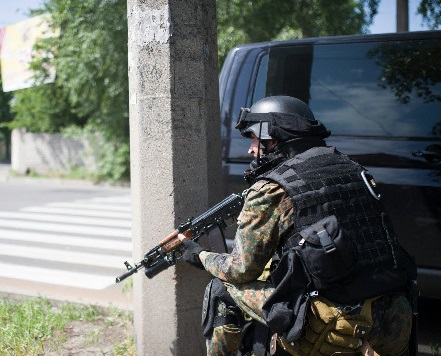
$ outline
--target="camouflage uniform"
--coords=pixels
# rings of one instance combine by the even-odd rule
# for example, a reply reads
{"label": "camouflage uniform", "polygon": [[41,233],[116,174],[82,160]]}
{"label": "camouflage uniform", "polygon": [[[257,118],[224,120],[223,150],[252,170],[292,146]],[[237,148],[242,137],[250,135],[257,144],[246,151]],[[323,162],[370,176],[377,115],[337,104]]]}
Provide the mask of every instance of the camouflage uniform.
{"label": "camouflage uniform", "polygon": [[[281,239],[289,236],[293,222],[293,209],[291,201],[283,189],[277,184],[264,181],[258,181],[246,193],[244,206],[238,220],[238,227],[234,242],[233,251],[229,254],[219,254],[208,252],[201,252],[199,256],[206,270],[214,276],[224,281],[228,291],[238,306],[249,315],[260,322],[265,324],[261,311],[263,303],[273,290],[272,286],[266,279],[269,263],[277,248]],[[240,342],[240,333],[223,332],[223,327],[219,327],[214,330],[212,338],[207,343],[207,350],[209,355],[235,355]]]}
{"label": "camouflage uniform", "polygon": [[[274,289],[268,280],[269,270],[271,259],[280,243],[290,236],[293,228],[295,214],[293,206],[289,197],[279,185],[268,181],[258,181],[248,189],[246,193],[244,207],[238,219],[238,227],[231,254],[220,254],[202,251],[199,256],[206,270],[216,277],[222,280],[231,296],[242,311],[259,322],[266,324],[262,314],[262,305]],[[372,337],[369,341],[374,349],[378,350],[381,355],[404,355],[411,328],[411,314],[408,301],[402,298],[389,297],[373,303],[372,315],[374,320],[374,326]],[[223,325],[215,328],[211,339],[207,340],[207,355],[236,355],[241,341],[241,329],[233,325]]]}

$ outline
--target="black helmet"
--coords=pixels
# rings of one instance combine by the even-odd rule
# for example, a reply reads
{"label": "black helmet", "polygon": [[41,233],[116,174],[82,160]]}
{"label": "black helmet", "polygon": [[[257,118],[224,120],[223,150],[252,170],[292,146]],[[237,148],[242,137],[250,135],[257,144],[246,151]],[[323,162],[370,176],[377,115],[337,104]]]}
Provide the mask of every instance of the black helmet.
{"label": "black helmet", "polygon": [[328,137],[330,133],[322,123],[316,120],[308,105],[296,98],[287,96],[270,96],[262,99],[253,104],[250,108],[242,108],[236,126],[244,137],[250,137],[251,132],[262,140],[276,139],[281,142],[300,137],[309,137],[314,136],[324,138]]}

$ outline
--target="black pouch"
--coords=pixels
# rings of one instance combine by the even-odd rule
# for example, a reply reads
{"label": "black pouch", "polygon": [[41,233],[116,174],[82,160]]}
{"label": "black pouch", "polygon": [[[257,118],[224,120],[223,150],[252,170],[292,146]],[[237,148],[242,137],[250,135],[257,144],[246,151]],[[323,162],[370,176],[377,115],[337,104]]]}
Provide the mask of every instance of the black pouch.
{"label": "black pouch", "polygon": [[283,254],[279,262],[271,274],[271,280],[276,288],[263,305],[262,312],[267,323],[272,331],[284,336],[289,343],[294,342],[304,336],[305,326],[307,322],[306,314],[310,307],[310,300],[315,291],[320,291],[337,286],[354,272],[356,265],[356,247],[345,231],[339,225],[335,216],[329,216],[301,231],[300,235],[301,239],[299,244],[292,244]]}
{"label": "black pouch", "polygon": [[203,333],[204,335],[209,331],[206,325],[211,326],[213,323],[214,315],[215,311],[211,309],[215,306],[211,302],[211,291],[213,282],[213,278],[207,285],[205,290],[203,303],[202,310],[202,318],[201,325],[204,329]]}
{"label": "black pouch", "polygon": [[354,272],[357,259],[357,250],[355,245],[344,229],[340,227],[335,216],[332,215],[321,220],[305,229],[300,232],[301,240],[299,245],[296,249],[303,261],[309,275],[312,280],[314,285],[317,290],[325,290],[333,287],[347,278]]}
{"label": "black pouch", "polygon": [[265,319],[272,332],[284,335],[288,342],[295,341],[303,336],[303,332],[306,322],[306,313],[310,305],[308,291],[309,287],[312,283],[306,272],[305,267],[296,249],[292,248],[285,252],[277,266],[271,273],[271,280],[275,287],[274,291],[268,298],[263,305],[262,312]]}
{"label": "black pouch", "polygon": [[218,318],[217,313],[217,309],[219,301],[224,302],[227,306],[239,309],[236,304],[232,298],[229,294],[225,286],[219,278],[215,278],[210,281],[205,290],[204,297],[202,312],[202,318],[203,336],[210,338],[212,335],[213,329],[216,325],[216,321]]}

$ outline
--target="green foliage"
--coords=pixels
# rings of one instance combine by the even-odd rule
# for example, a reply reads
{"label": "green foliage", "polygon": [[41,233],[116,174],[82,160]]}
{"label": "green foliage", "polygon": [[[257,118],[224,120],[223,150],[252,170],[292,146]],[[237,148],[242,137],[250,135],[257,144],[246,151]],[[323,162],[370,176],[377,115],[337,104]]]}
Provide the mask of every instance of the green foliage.
{"label": "green foliage", "polygon": [[26,300],[20,303],[6,299],[0,300],[0,319],[2,327],[0,329],[0,349],[7,355],[33,355],[44,350],[44,343],[52,336],[54,331],[62,329],[69,321],[84,318],[89,320],[98,314],[91,312],[92,306],[80,306],[72,304],[66,304],[62,306],[60,310],[54,309],[50,303],[45,299],[40,298],[35,300]]}
{"label": "green foliage", "polygon": [[[2,300],[0,303],[0,319],[2,326],[0,330],[0,349],[4,351],[6,355],[20,355],[33,354],[35,349],[42,349],[43,342],[49,337],[52,331],[52,326],[48,326],[51,324],[60,326],[59,321],[52,315],[48,313],[50,306],[40,299],[36,302],[26,303],[20,306],[8,300]],[[46,314],[47,318],[41,318],[41,316]],[[24,338],[27,342],[22,342]],[[40,316],[36,318],[36,314]],[[38,322],[33,321],[38,319]]]}
{"label": "green foliage", "polygon": [[12,120],[12,115],[9,108],[9,101],[10,101],[12,97],[11,93],[7,93],[3,92],[2,80],[1,75],[1,69],[0,72],[0,125],[1,125]]}
{"label": "green foliage", "polygon": [[0,161],[9,159],[10,151],[9,153],[10,145],[10,130],[7,125],[14,118],[10,109],[9,102],[12,97],[11,93],[7,93],[3,92],[1,73],[1,66],[0,68],[0,144],[4,144],[6,149],[6,157],[0,156]]}
{"label": "green foliage", "polygon": [[[19,128],[24,127],[31,132],[60,132],[72,126],[84,128],[86,132],[98,132],[101,139],[99,143],[101,152],[97,152],[100,159],[98,176],[102,179],[112,180],[129,179],[129,155],[127,45],[127,21],[125,0],[47,0],[42,10],[37,12],[49,12],[51,19],[51,27],[55,33],[59,30],[59,36],[42,39],[36,44],[31,67],[35,74],[35,81],[41,85],[16,92],[12,108],[16,115],[14,121],[9,124],[9,128]],[[54,83],[46,84],[51,66],[57,70]]]}
{"label": "green foliage", "polygon": [[432,29],[438,29],[441,25],[441,0],[421,0],[420,4],[418,7],[417,12],[421,14],[425,23]]}
{"label": "green foliage", "polygon": [[283,40],[301,38],[363,33],[367,32],[367,28],[376,12],[379,0],[363,0],[359,1],[351,0],[301,0],[297,1],[269,0],[248,1],[244,0],[217,0],[218,40],[219,62],[222,64],[229,49],[237,45],[249,42],[257,42],[273,40]]}
{"label": "green foliage", "polygon": [[134,344],[134,337],[130,337],[130,338],[126,340],[122,343],[118,345],[115,345],[115,347],[114,351],[116,356],[124,356],[135,355],[136,353],[135,347]]}
{"label": "green foliage", "polygon": [[9,109],[9,100],[11,100],[12,94],[3,92],[3,88],[2,75],[0,70],[0,123],[2,124],[6,122],[11,121],[12,117],[11,113]]}
{"label": "green foliage", "polygon": [[25,128],[29,131],[34,132],[43,132],[52,133],[59,132],[63,128],[73,124],[81,125],[85,123],[85,118],[81,118],[74,114],[68,104],[68,100],[67,93],[56,84],[44,84],[16,92],[11,107],[12,110],[15,114],[15,118],[7,125],[10,129],[19,128]]}
{"label": "green foliage", "polygon": [[126,181],[130,181],[130,148],[129,141],[124,137],[105,137],[106,132],[99,131],[92,123],[83,128],[76,126],[71,126],[63,131],[64,136],[69,138],[76,139],[86,138],[90,145],[90,152],[85,152],[98,160],[97,172],[91,177],[90,171],[87,175],[97,181],[107,180],[111,182]]}
{"label": "green foliage", "polygon": [[74,113],[81,117],[85,117],[109,135],[118,137],[125,133],[127,138],[128,102],[127,44],[126,0],[88,0],[84,1],[68,0],[49,0],[45,9],[51,14],[53,21],[53,27],[62,29],[60,36],[56,41],[49,39],[44,43],[44,51],[51,50],[54,64],[57,71],[57,83],[63,87]]}
{"label": "green foliage", "polygon": [[413,96],[421,98],[425,102],[441,101],[441,95],[432,89],[435,83],[441,83],[441,72],[439,64],[441,56],[434,53],[431,46],[421,42],[417,46],[409,44],[405,52],[403,49],[397,50],[396,46],[385,43],[374,48],[369,52],[368,57],[374,60],[378,67],[382,69],[380,79],[379,86],[385,89],[388,88],[394,92],[397,100],[405,104],[409,102]]}
{"label": "green foliage", "polygon": [[[15,119],[1,112],[1,122],[8,126],[4,129],[25,127],[28,131],[43,132],[60,132],[72,126],[83,129],[85,133],[97,133],[100,139],[93,144],[101,150],[98,176],[111,180],[128,179],[129,175],[128,81],[127,24],[127,0],[46,0],[43,8],[32,13],[48,12],[52,20],[51,26],[54,31],[59,31],[59,36],[40,40],[36,45],[32,65],[38,86],[16,92],[12,107]],[[217,0],[218,42],[219,66],[221,67],[229,50],[241,43],[334,35],[366,33],[376,13],[380,0],[299,0],[295,1],[273,0]],[[421,0],[419,11],[434,27],[440,23],[441,0]],[[45,84],[52,66],[57,70],[54,83]],[[10,99],[0,97],[0,104]]]}
{"label": "green foliage", "polygon": [[106,179],[112,182],[123,181],[121,180],[128,181],[129,179],[130,153],[129,143],[124,143],[118,144],[114,142],[106,142],[102,147],[103,149],[101,159],[99,162],[98,172],[102,179]]}

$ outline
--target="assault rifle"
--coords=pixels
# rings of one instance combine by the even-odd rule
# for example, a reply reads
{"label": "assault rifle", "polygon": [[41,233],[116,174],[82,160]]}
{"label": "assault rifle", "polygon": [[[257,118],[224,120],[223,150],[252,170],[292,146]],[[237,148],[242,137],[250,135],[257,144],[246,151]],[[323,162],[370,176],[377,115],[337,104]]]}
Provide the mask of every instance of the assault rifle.
{"label": "assault rifle", "polygon": [[224,233],[223,232],[228,225],[235,221],[243,205],[243,199],[241,195],[236,194],[232,194],[199,216],[195,218],[190,219],[182,224],[175,230],[161,241],[157,246],[153,248],[145,254],[143,260],[133,266],[126,261],[124,263],[128,271],[124,273],[115,279],[117,284],[133,274],[138,272],[141,268],[145,268],[145,274],[148,278],[152,278],[169,267],[175,265],[177,260],[181,258],[184,250],[182,243],[177,237],[179,233],[183,234],[188,238],[197,241],[205,234],[209,237],[211,250],[217,252],[227,252]]}

